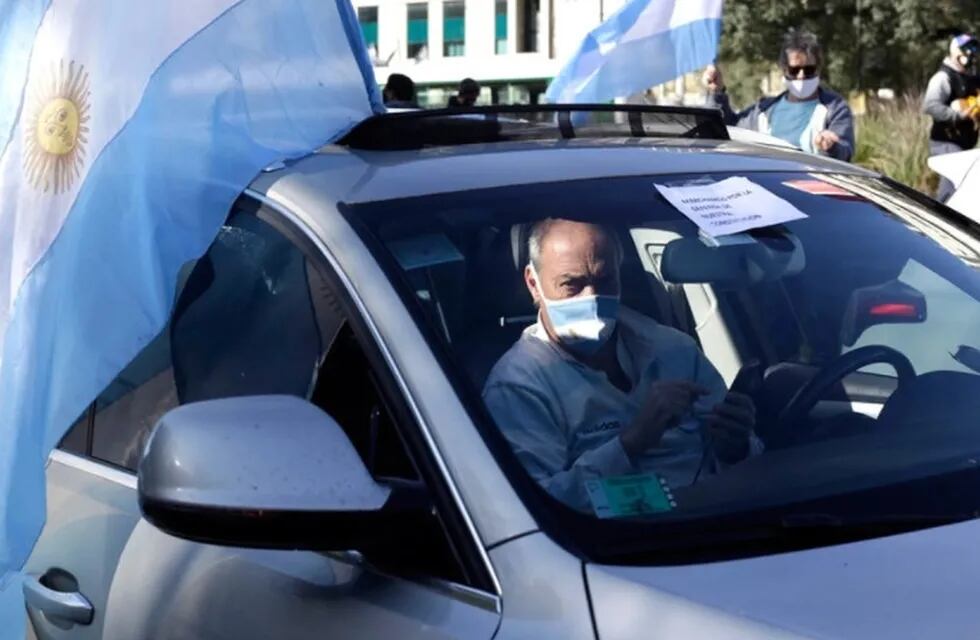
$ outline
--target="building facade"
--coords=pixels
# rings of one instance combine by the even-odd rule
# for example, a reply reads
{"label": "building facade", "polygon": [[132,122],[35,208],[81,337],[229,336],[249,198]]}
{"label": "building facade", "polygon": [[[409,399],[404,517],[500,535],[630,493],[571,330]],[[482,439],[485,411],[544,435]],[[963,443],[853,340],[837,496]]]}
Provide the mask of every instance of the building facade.
{"label": "building facade", "polygon": [[626,0],[353,0],[379,83],[383,83],[390,73],[403,73],[415,81],[421,106],[444,106],[462,78],[473,77],[483,86],[479,103],[537,103],[550,81],[577,49],[584,36],[624,4]]}

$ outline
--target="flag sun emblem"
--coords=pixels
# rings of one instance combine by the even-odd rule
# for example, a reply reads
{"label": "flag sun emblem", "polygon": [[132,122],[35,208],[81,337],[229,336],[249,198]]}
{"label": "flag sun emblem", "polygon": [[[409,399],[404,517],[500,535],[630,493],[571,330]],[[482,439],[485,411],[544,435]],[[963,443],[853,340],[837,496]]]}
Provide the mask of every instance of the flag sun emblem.
{"label": "flag sun emblem", "polygon": [[71,62],[66,66],[63,60],[42,79],[31,84],[25,129],[24,169],[30,185],[47,192],[61,193],[69,189],[79,174],[85,158],[90,107],[88,75],[83,66]]}

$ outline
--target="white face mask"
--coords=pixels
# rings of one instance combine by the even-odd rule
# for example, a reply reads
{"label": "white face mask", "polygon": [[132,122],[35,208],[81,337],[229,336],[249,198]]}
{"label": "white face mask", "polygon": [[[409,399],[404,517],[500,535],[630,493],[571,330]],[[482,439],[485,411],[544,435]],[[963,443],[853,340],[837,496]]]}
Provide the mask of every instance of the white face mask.
{"label": "white face mask", "polygon": [[562,300],[551,300],[545,297],[541,290],[540,279],[532,264],[531,269],[535,279],[538,283],[538,292],[554,331],[561,343],[574,354],[586,356],[595,354],[611,336],[616,326],[619,306],[619,297],[606,295],[579,296]]}
{"label": "white face mask", "polygon": [[785,85],[790,94],[799,99],[805,99],[811,97],[816,92],[819,87],[820,81],[820,76],[818,75],[812,78],[802,79],[794,79],[784,78]]}

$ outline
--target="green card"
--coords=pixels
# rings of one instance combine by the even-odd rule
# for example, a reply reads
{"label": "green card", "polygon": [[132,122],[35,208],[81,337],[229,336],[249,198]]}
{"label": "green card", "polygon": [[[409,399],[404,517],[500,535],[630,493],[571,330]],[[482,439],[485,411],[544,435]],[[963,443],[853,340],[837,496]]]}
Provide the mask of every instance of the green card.
{"label": "green card", "polygon": [[589,480],[585,484],[596,515],[600,518],[632,517],[667,512],[675,508],[676,503],[665,480],[653,474],[637,474],[633,475],[618,476]]}

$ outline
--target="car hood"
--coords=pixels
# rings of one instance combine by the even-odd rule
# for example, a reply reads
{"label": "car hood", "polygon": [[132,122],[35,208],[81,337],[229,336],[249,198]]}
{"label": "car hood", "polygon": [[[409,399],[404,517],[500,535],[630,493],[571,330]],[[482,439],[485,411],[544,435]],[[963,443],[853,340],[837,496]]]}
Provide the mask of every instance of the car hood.
{"label": "car hood", "polygon": [[836,546],[755,558],[680,567],[651,567],[587,565],[586,573],[601,640],[624,638],[871,638],[975,637],[980,627],[977,605],[980,595],[980,521],[973,521]]}

